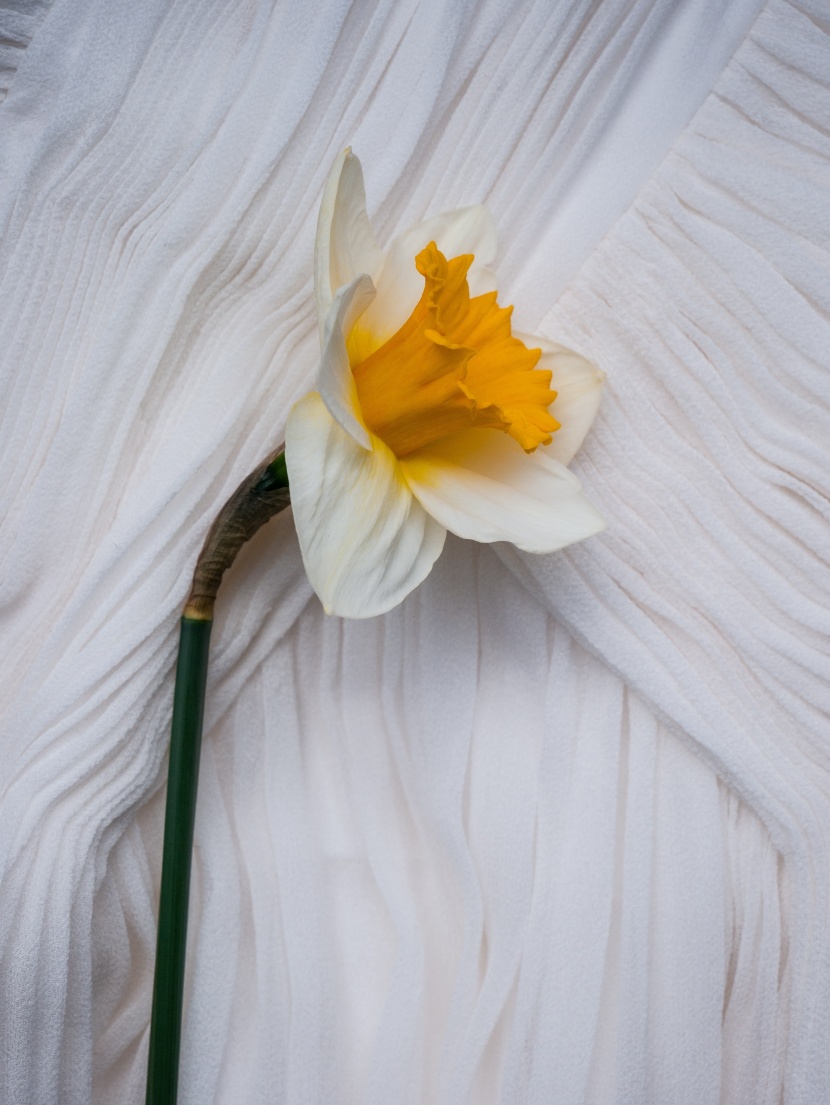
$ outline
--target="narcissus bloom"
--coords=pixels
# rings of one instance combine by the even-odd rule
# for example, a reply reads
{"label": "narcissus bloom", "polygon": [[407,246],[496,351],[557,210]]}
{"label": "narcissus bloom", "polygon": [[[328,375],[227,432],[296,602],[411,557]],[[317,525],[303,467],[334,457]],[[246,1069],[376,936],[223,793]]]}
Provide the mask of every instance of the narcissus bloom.
{"label": "narcissus bloom", "polygon": [[604,376],[580,355],[544,339],[521,337],[511,331],[511,308],[498,307],[491,269],[497,239],[485,208],[473,207],[427,220],[398,237],[384,254],[378,247],[367,216],[362,171],[358,159],[347,149],[337,158],[328,179],[319,216],[315,253],[315,286],[322,350],[316,389],[294,405],[287,422],[285,450],[296,526],[307,574],[328,613],[364,618],[390,610],[426,577],[443,548],[446,532],[482,542],[506,541],[532,553],[551,552],[599,532],[605,524],[567,467],[596,414]]}

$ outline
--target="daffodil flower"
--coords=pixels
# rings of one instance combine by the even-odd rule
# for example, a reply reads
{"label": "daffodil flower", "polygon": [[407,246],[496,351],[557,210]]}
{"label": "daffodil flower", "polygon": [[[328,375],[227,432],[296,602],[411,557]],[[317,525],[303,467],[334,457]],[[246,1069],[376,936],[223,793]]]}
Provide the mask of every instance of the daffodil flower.
{"label": "daffodil flower", "polygon": [[541,338],[530,339],[511,333],[511,308],[498,307],[491,264],[497,247],[493,224],[484,207],[473,207],[429,219],[398,237],[385,253],[379,250],[367,216],[361,162],[347,149],[336,159],[324,190],[315,245],[315,288],[322,349],[316,389],[293,406],[287,422],[285,451],[296,527],[307,574],[328,613],[364,618],[390,610],[426,577],[441,552],[447,531],[480,542],[506,541],[533,553],[551,552],[599,532],[605,524],[566,466],[583,440],[599,405],[603,375],[580,355]]}

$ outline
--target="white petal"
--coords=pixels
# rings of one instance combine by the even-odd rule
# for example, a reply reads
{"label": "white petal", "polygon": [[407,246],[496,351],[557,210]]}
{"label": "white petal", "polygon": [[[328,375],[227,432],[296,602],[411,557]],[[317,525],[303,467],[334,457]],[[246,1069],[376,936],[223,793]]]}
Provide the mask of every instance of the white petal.
{"label": "white petal", "polygon": [[363,272],[373,277],[382,263],[382,254],[377,245],[367,214],[362,167],[357,157],[347,148],[335,160],[326,182],[318,218],[315,246],[314,275],[319,324],[321,332],[335,292]]}
{"label": "white petal", "polygon": [[393,243],[392,249],[396,247],[413,256],[431,242],[435,241],[438,247],[448,258],[464,254],[474,253],[478,265],[489,265],[495,260],[498,242],[495,224],[487,208],[481,204],[437,215],[417,224],[399,236]]}
{"label": "white petal", "polygon": [[446,530],[426,513],[405,484],[393,454],[375,437],[372,451],[363,450],[332,418],[318,393],[310,393],[292,408],[286,425],[286,456],[296,528],[307,574],[327,612],[358,619],[383,613],[396,605],[427,576],[442,549]]}
{"label": "white petal", "polygon": [[471,290],[475,295],[495,289],[493,273],[488,267],[494,259],[497,247],[497,238],[494,223],[485,207],[479,205],[437,216],[418,224],[394,240],[387,251],[382,266],[374,277],[378,294],[375,302],[363,318],[362,326],[371,332],[375,348],[394,334],[410,316],[423,291],[424,279],[415,267],[415,256],[433,240],[448,259],[468,252],[476,255],[469,278]]}
{"label": "white petal", "polygon": [[497,280],[495,271],[487,265],[482,265],[474,264],[468,272],[468,283],[470,295],[474,297],[487,293],[497,291]]}
{"label": "white petal", "polygon": [[319,391],[330,413],[345,431],[351,435],[364,449],[372,449],[370,437],[362,421],[359,401],[347,351],[346,338],[355,323],[375,297],[375,291],[371,279],[365,275],[359,275],[350,283],[336,292],[323,326],[323,348],[317,383]]}
{"label": "white petal", "polygon": [[483,542],[507,541],[530,553],[550,552],[586,538],[606,528],[601,515],[582,492],[577,478],[543,448],[526,455],[510,437],[496,430],[476,429],[451,436],[408,456],[398,463],[413,493],[433,517],[457,536]]}
{"label": "white petal", "polygon": [[542,348],[542,356],[537,367],[553,372],[552,387],[558,394],[550,409],[551,414],[561,423],[560,429],[554,433],[552,444],[546,448],[546,452],[565,465],[569,463],[580,447],[598,411],[606,375],[588,360],[574,351],[540,336],[516,334],[530,348]]}

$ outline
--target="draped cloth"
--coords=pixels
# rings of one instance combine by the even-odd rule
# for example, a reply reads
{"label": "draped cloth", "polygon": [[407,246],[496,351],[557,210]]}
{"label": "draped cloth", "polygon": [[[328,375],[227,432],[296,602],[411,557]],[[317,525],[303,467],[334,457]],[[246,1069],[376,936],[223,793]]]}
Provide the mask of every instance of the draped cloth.
{"label": "draped cloth", "polygon": [[319,0],[58,1],[8,4],[0,14],[0,305],[3,610],[0,754],[0,1100],[11,1105],[143,1102],[177,618],[200,543],[219,504],[281,437],[289,405],[311,387],[318,354],[311,279],[314,222],[325,175],[337,150],[350,143],[365,165],[369,210],[381,241],[426,215],[485,201],[500,231],[499,287],[519,326],[576,348],[608,373],[603,409],[573,467],[609,522],[605,534],[545,558],[450,539],[432,575],[394,612],[360,623],[326,617],[305,580],[289,511],[269,524],[245,550],[221,590],[214,635],[196,830],[180,1102],[261,1105],[644,1105],[821,1105],[830,1086],[830,794],[827,673],[830,19],[823,0],[500,0]]}

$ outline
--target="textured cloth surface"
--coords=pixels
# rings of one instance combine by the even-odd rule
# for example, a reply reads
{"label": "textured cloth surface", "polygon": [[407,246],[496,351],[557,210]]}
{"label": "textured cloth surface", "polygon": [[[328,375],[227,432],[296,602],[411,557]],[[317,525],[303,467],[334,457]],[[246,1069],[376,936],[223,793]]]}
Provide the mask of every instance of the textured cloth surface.
{"label": "textured cloth surface", "polygon": [[349,142],[365,164],[369,209],[382,240],[429,213],[486,201],[500,231],[499,284],[520,328],[572,345],[607,371],[608,396],[574,468],[610,522],[607,533],[561,555],[537,558],[451,539],[429,580],[391,614],[359,624],[325,617],[305,581],[289,514],[273,521],[244,552],[222,588],[214,639],[196,834],[181,1104],[494,1105],[824,1103],[830,1079],[827,469],[829,395],[830,18],[823,0],[655,0],[343,3],[61,0],[6,8],[0,21],[0,303],[3,606],[0,786],[0,1100],[17,1105],[143,1102],[176,622],[196,553],[214,512],[240,479],[280,438],[288,406],[311,385],[318,352],[310,267],[317,205],[332,156]]}

